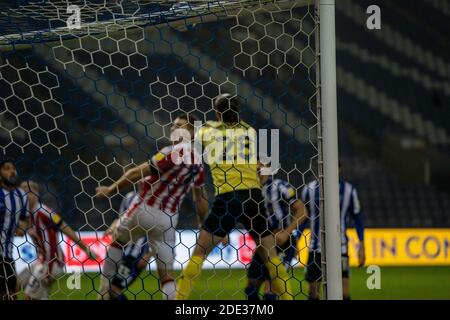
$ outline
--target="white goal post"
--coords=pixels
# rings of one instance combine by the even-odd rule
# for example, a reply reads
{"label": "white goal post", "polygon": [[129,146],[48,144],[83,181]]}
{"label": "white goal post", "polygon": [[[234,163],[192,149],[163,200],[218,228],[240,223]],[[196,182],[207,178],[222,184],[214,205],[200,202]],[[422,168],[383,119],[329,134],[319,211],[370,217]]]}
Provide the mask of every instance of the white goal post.
{"label": "white goal post", "polygon": [[335,26],[335,0],[320,0],[319,10],[320,28],[320,46],[321,96],[322,128],[323,142],[322,146],[323,174],[323,189],[324,199],[322,215],[322,225],[323,231],[321,232],[322,240],[322,251],[324,258],[322,265],[322,270],[325,274],[324,283],[324,292],[328,300],[342,300],[342,274],[341,251],[341,237],[339,199],[338,154],[337,105],[336,70],[336,49]]}

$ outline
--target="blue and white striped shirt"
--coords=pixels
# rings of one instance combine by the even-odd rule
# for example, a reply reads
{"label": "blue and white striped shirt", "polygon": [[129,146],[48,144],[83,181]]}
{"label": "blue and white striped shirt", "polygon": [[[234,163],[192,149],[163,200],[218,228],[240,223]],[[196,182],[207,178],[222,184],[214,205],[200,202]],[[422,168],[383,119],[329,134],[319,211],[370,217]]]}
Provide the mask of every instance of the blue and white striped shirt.
{"label": "blue and white striped shirt", "polygon": [[[269,227],[271,231],[278,229],[286,229],[292,221],[292,212],[290,212],[290,206],[297,200],[296,193],[296,189],[291,186],[288,182],[278,179],[273,180],[269,178],[262,188],[262,192],[265,202],[266,212],[269,222]],[[295,240],[292,246],[284,251],[283,262],[287,265],[289,265],[297,252],[296,244],[304,228],[303,223],[298,229],[293,231],[292,234]]]}
{"label": "blue and white striped shirt", "polygon": [[[146,236],[139,238],[136,242],[128,244],[124,249],[124,256],[130,256],[136,259],[140,258],[143,254],[149,251],[149,247],[148,242]],[[132,191],[127,193],[121,203],[120,208],[120,215],[127,211],[134,199],[134,198],[138,196],[137,192]]]}
{"label": "blue and white striped shirt", "polygon": [[[350,218],[354,219],[357,217],[361,216],[361,208],[360,203],[356,189],[350,183],[343,180],[339,180],[340,210],[341,240],[341,248],[342,254],[348,254],[348,237],[346,232]],[[302,194],[301,197],[307,208],[309,213],[309,220],[311,232],[311,238],[309,246],[309,251],[321,252],[320,237],[319,202],[320,194],[320,190],[318,181],[313,181],[305,186],[302,190]]]}
{"label": "blue and white striped shirt", "polygon": [[289,209],[290,205],[297,200],[296,191],[288,182],[278,179],[273,179],[269,178],[262,188],[262,194],[265,201],[266,213],[269,219],[269,226],[270,230],[281,229],[285,229],[291,223],[292,217]]}
{"label": "blue and white striped shirt", "polygon": [[122,200],[119,209],[119,214],[123,214],[130,206],[134,198],[137,194],[137,193],[133,191],[129,191]]}
{"label": "blue and white striped shirt", "polygon": [[28,215],[28,201],[26,193],[22,189],[18,188],[9,191],[3,188],[0,188],[0,241],[1,245],[0,250],[0,256],[9,259],[13,258],[13,244],[16,227],[19,219],[24,220]]}

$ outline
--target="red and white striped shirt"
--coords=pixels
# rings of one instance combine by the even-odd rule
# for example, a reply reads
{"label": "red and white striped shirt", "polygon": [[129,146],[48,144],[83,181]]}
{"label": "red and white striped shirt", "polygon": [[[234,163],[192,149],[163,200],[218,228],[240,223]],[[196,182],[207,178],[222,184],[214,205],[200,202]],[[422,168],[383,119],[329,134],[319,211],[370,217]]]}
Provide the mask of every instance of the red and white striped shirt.
{"label": "red and white striped shirt", "polygon": [[174,146],[168,146],[162,149],[153,156],[150,164],[158,170],[158,174],[153,174],[144,178],[142,191],[140,194],[140,199],[133,204],[129,209],[127,213],[129,215],[133,212],[136,207],[145,202],[149,206],[160,210],[169,214],[177,214],[185,197],[190,191],[193,186],[198,187],[204,185],[204,167],[202,163],[199,159],[202,159],[194,152],[190,143],[180,143]]}
{"label": "red and white striped shirt", "polygon": [[61,217],[53,210],[43,204],[38,204],[34,209],[32,213],[33,229],[35,233],[35,237],[39,261],[42,263],[48,263],[49,272],[52,268],[55,263],[62,265],[64,264],[64,255],[59,245],[59,227],[62,222]]}

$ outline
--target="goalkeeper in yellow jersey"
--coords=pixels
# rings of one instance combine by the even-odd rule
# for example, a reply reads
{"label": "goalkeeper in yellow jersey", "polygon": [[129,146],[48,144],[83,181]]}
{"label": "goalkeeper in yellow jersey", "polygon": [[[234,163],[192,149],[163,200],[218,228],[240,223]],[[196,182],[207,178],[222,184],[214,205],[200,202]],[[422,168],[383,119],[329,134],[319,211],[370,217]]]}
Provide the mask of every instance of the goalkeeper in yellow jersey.
{"label": "goalkeeper in yellow jersey", "polygon": [[237,99],[228,94],[221,94],[213,100],[217,121],[209,121],[198,130],[195,139],[204,146],[204,159],[210,167],[215,189],[215,198],[208,216],[204,222],[191,258],[183,270],[178,282],[177,300],[188,299],[194,285],[200,274],[204,261],[213,248],[220,242],[240,223],[245,227],[257,244],[257,251],[268,270],[273,291],[282,299],[289,300],[293,299],[291,288],[287,272],[276,251],[276,244],[274,235],[270,232],[268,219],[265,213],[264,200],[261,193],[258,170],[256,151],[256,131],[239,117],[239,105]]}

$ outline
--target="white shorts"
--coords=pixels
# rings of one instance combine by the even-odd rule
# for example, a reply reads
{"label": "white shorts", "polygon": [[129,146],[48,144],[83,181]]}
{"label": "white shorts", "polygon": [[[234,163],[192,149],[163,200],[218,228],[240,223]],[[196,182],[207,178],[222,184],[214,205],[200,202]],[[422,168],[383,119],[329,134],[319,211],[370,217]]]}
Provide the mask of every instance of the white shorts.
{"label": "white shorts", "polygon": [[49,290],[54,280],[58,280],[64,273],[64,266],[57,263],[53,263],[52,269],[49,275],[48,270],[49,265],[48,262],[43,262],[36,260],[28,266],[18,275],[18,279],[26,295],[33,299],[38,300],[49,300]]}
{"label": "white shorts", "polygon": [[168,214],[155,208],[148,206],[145,202],[139,203],[142,200],[136,196],[130,206],[130,209],[121,216],[115,232],[114,237],[121,245],[126,245],[131,242],[135,242],[140,238],[146,235],[152,252],[153,253],[159,268],[173,269],[175,254],[174,255],[176,236],[176,227],[178,220],[178,214]]}

